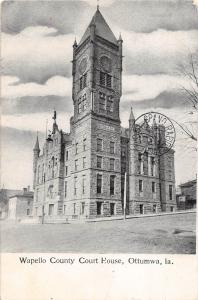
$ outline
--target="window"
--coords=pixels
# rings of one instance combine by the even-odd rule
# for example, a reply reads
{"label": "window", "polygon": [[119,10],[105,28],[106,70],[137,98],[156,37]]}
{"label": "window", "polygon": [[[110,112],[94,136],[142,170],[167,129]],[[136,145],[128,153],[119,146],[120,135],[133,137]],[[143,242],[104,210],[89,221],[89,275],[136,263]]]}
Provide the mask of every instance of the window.
{"label": "window", "polygon": [[75,216],[76,212],[76,203],[73,203],[73,213]]}
{"label": "window", "polygon": [[174,207],[172,206],[170,206],[170,211],[173,212],[174,212]]}
{"label": "window", "polygon": [[97,138],[97,151],[102,151],[102,139]]}
{"label": "window", "polygon": [[99,99],[99,109],[100,111],[104,111],[106,109],[105,105],[106,99],[106,95],[105,94],[100,92],[99,95],[100,96]]}
{"label": "window", "polygon": [[83,141],[83,151],[86,151],[86,138],[84,138]]}
{"label": "window", "polygon": [[114,160],[114,158],[110,158],[110,170],[113,171],[114,171],[115,158]]}
{"label": "window", "polygon": [[138,153],[138,174],[141,174],[142,172],[142,154],[140,153]]}
{"label": "window", "polygon": [[144,208],[143,204],[140,204],[140,214],[144,214]]}
{"label": "window", "polygon": [[145,152],[143,158],[144,159],[143,164],[143,173],[144,175],[148,175],[148,152]]}
{"label": "window", "polygon": [[69,154],[67,150],[66,153],[66,161],[68,161]]}
{"label": "window", "polygon": [[77,193],[77,177],[74,177],[74,195],[78,194]]}
{"label": "window", "polygon": [[97,168],[102,168],[102,157],[101,156],[97,156]]}
{"label": "window", "polygon": [[150,162],[151,172],[151,176],[155,176],[155,161],[154,157],[150,157]]}
{"label": "window", "polygon": [[78,154],[78,143],[76,141],[75,148],[75,154]]}
{"label": "window", "polygon": [[80,90],[84,89],[87,85],[87,73],[84,74],[84,75],[80,77]]}
{"label": "window", "polygon": [[80,114],[82,110],[82,107],[81,96],[78,100],[78,114]]}
{"label": "window", "polygon": [[104,72],[100,72],[100,85],[105,86],[106,84],[106,74]]}
{"label": "window", "polygon": [[106,108],[108,112],[113,112],[113,96],[108,96],[107,99],[107,107]]}
{"label": "window", "polygon": [[102,190],[102,175],[98,174],[97,175],[97,194],[101,194]]}
{"label": "window", "polygon": [[30,215],[30,209],[27,209],[27,215]]}
{"label": "window", "polygon": [[121,155],[122,157],[126,157],[126,147],[127,146],[123,145],[121,147]]}
{"label": "window", "polygon": [[173,200],[173,189],[172,185],[169,185],[169,199],[172,200]]}
{"label": "window", "polygon": [[110,203],[110,215],[115,215],[115,203]]}
{"label": "window", "polygon": [[82,98],[82,111],[85,111],[87,107],[87,105],[86,94],[84,94]]}
{"label": "window", "polygon": [[121,161],[121,173],[125,173],[126,171],[126,161]]}
{"label": "window", "polygon": [[156,193],[156,183],[154,182],[152,182],[152,193]]}
{"label": "window", "polygon": [[50,216],[54,214],[54,204],[49,204],[49,214]]}
{"label": "window", "polygon": [[153,213],[156,213],[157,211],[157,205],[155,203],[153,206]]}
{"label": "window", "polygon": [[64,193],[65,199],[67,196],[67,181],[65,181],[65,186]]}
{"label": "window", "polygon": [[82,194],[85,194],[86,178],[84,174],[83,176],[82,181]]}
{"label": "window", "polygon": [[84,215],[85,211],[85,202],[82,202],[81,205],[81,215]]}
{"label": "window", "polygon": [[115,148],[114,150],[115,143],[110,141],[110,154],[114,154],[115,150]]}
{"label": "window", "polygon": [[143,192],[143,181],[141,180],[139,180],[139,192]]}
{"label": "window", "polygon": [[114,188],[115,182],[115,176],[114,175],[110,175],[110,195],[114,195],[114,193],[115,191],[114,192],[115,186]]}
{"label": "window", "polygon": [[101,215],[102,213],[102,202],[96,202],[97,210],[97,215]]}
{"label": "window", "polygon": [[68,174],[68,166],[65,166],[65,176],[69,175]]}
{"label": "window", "polygon": [[83,168],[86,168],[86,157],[83,157]]}
{"label": "window", "polygon": [[106,73],[102,72],[100,72],[100,84],[101,86],[105,86],[109,88],[113,87],[112,86],[112,76]]}
{"label": "window", "polygon": [[75,171],[79,170],[78,169],[78,159],[76,159],[75,162]]}
{"label": "window", "polygon": [[113,87],[112,86],[112,76],[108,74],[106,74],[106,86],[109,88]]}
{"label": "window", "polygon": [[64,207],[63,212],[65,216],[66,213],[66,205],[64,205]]}

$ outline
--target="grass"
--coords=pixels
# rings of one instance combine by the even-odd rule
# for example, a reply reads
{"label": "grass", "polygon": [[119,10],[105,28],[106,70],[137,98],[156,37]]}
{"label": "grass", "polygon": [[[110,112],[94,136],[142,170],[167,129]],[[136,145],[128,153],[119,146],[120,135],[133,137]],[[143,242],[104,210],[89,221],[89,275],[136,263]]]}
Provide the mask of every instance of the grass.
{"label": "grass", "polygon": [[137,218],[117,221],[76,224],[15,224],[4,221],[1,225],[1,252],[41,252],[46,253],[55,252],[59,253],[63,252],[82,253],[146,253],[177,254],[194,254],[196,251],[196,213],[191,213],[187,214],[183,214],[160,216],[149,218]]}

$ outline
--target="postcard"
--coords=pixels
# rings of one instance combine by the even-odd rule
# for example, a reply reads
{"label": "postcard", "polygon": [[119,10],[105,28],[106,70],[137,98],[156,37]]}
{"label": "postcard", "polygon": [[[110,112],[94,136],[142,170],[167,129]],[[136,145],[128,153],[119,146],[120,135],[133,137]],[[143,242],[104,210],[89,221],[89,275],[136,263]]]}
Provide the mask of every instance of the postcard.
{"label": "postcard", "polygon": [[198,69],[198,3],[188,0],[132,0],[128,1],[114,0],[64,1],[5,1],[1,3],[1,45],[2,67],[1,90],[2,105],[1,122],[1,179],[0,202],[1,244],[1,300],[198,300],[198,265],[196,245],[197,161]]}

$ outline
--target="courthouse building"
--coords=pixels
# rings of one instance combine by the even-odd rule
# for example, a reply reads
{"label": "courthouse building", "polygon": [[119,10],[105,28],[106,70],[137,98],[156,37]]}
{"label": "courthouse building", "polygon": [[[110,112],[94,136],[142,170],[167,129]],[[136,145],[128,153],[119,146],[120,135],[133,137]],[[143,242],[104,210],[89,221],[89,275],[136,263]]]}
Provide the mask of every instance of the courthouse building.
{"label": "courthouse building", "polygon": [[[74,114],[70,121],[70,132],[66,133],[58,127],[56,112],[53,117],[54,121],[52,131],[45,141],[42,153],[40,152],[38,135],[33,152],[34,196],[33,215],[47,219],[66,218],[93,218],[103,216],[121,215],[123,211],[124,195],[126,190],[126,205],[128,214],[142,213],[153,213],[163,211],[172,211],[176,208],[175,189],[174,160],[174,153],[172,149],[162,156],[151,155],[148,148],[155,148],[154,138],[158,128],[149,126],[146,121],[142,126],[144,132],[139,138],[136,134],[136,127],[133,111],[129,112],[129,128],[121,128],[119,108],[122,94],[122,52],[123,42],[121,36],[117,40],[100,12],[98,8],[79,43],[75,41],[73,45],[73,58],[72,65],[73,85],[72,94]],[[124,184],[126,172],[126,185]]]}

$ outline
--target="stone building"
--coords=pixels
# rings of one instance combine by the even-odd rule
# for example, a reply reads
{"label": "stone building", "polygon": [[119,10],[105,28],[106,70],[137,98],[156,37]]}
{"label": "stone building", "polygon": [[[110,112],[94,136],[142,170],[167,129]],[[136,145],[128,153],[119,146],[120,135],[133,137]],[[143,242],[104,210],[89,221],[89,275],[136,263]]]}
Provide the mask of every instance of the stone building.
{"label": "stone building", "polygon": [[[40,151],[38,137],[34,148],[33,168],[34,176],[34,215],[42,217],[46,220],[51,218],[93,218],[99,216],[121,215],[123,211],[124,185],[125,171],[127,180],[126,188],[127,210],[128,214],[175,210],[174,150],[171,150],[159,158],[148,155],[145,150],[149,142],[146,137],[139,142],[135,136],[135,120],[132,110],[129,119],[129,128],[125,129],[121,127],[119,110],[122,93],[122,46],[123,42],[121,36],[117,40],[102,15],[98,8],[78,45],[76,40],[73,45],[73,57],[72,66],[73,84],[72,95],[74,110],[74,114],[70,121],[70,132],[66,133],[58,128],[56,112],[53,117],[54,121],[52,131],[45,141],[42,153]],[[148,131],[156,132],[151,127]]]}
{"label": "stone building", "polygon": [[11,220],[20,221],[24,219],[28,219],[28,218],[32,217],[33,213],[33,192],[26,188],[24,188],[23,191],[21,191],[9,197],[8,206],[8,219]]}
{"label": "stone building", "polygon": [[178,210],[180,210],[191,209],[196,208],[197,188],[197,179],[194,179],[179,185],[179,191],[176,195],[177,205]]}

